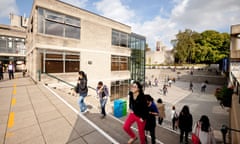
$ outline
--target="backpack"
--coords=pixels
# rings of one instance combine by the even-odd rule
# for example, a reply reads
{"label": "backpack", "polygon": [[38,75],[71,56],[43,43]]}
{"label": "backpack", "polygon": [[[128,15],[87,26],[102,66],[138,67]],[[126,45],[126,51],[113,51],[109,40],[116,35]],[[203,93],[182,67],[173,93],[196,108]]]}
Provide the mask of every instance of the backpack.
{"label": "backpack", "polygon": [[174,119],[177,120],[178,120],[178,115],[176,111],[175,111],[174,115]]}

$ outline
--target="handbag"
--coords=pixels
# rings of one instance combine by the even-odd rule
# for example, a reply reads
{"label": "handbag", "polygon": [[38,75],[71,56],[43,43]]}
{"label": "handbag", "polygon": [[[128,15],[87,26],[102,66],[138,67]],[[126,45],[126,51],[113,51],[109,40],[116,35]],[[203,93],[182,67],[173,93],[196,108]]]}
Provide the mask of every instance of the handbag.
{"label": "handbag", "polygon": [[79,93],[79,83],[77,83],[77,84],[74,88],[75,92],[78,93]]}
{"label": "handbag", "polygon": [[192,138],[191,136],[192,140],[192,144],[201,144],[199,137],[199,132],[200,128],[198,123],[197,122],[197,126],[195,132],[196,133],[192,133]]}

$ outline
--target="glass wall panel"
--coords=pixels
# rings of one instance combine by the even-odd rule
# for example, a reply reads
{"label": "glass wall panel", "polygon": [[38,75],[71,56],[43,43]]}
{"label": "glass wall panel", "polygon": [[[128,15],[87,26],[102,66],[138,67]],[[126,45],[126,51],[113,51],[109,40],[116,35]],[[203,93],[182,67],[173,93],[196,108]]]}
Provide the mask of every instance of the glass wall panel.
{"label": "glass wall panel", "polygon": [[111,70],[114,71],[122,71],[129,70],[128,62],[129,58],[128,57],[118,56],[112,56],[111,59]]}
{"label": "glass wall panel", "polygon": [[129,87],[129,80],[124,80],[122,81],[115,81],[111,83],[111,95],[110,99],[111,101],[117,99],[126,97],[128,95]]}
{"label": "glass wall panel", "polygon": [[79,67],[80,63],[79,61],[67,61],[66,59],[65,64],[65,72],[78,72],[79,71]]}
{"label": "glass wall panel", "polygon": [[80,26],[80,20],[69,16],[66,16],[65,21],[65,23],[70,25],[77,26],[77,27]]}
{"label": "glass wall panel", "polygon": [[65,37],[73,38],[78,39],[80,39],[80,28],[79,27],[69,26],[71,25],[66,25],[65,28]]}
{"label": "glass wall panel", "polygon": [[58,13],[56,13],[52,11],[45,11],[46,15],[46,19],[58,22],[63,23],[64,21],[63,15],[62,15]]}
{"label": "glass wall panel", "polygon": [[124,47],[128,47],[128,34],[126,33],[115,30],[112,30],[112,45],[114,45]]}
{"label": "glass wall panel", "polygon": [[130,37],[131,40],[129,44],[132,50],[131,57],[131,75],[131,79],[134,80],[140,81],[143,85],[144,84],[145,78],[145,40],[146,42],[145,37],[135,34],[132,33]]}
{"label": "glass wall panel", "polygon": [[7,46],[7,40],[5,38],[1,38],[0,41],[0,48],[6,48]]}
{"label": "glass wall panel", "polygon": [[120,46],[127,47],[128,38],[127,35],[128,34],[122,33],[120,35]]}
{"label": "glass wall panel", "polygon": [[117,45],[118,47],[119,43],[119,33],[118,32],[113,30],[112,33],[112,45]]}
{"label": "glass wall panel", "polygon": [[65,26],[59,23],[57,23],[50,21],[46,20],[45,25],[46,25],[45,29],[45,33],[47,34],[59,36],[63,36],[64,27]]}
{"label": "glass wall panel", "polygon": [[72,38],[76,39],[80,39],[80,28],[81,30],[80,23],[80,19],[69,16],[55,12],[41,8],[38,8],[38,32],[41,33],[58,36]]}

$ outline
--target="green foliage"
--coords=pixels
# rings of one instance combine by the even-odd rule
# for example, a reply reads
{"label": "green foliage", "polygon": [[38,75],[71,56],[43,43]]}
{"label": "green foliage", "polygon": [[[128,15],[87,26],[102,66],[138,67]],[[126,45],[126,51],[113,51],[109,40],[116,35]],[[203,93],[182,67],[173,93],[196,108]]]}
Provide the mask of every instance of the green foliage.
{"label": "green foliage", "polygon": [[231,97],[232,99],[233,90],[232,88],[228,88],[225,86],[221,88],[217,88],[215,92],[215,95],[217,99],[218,100],[220,101],[220,105],[226,106],[227,107],[231,107],[231,99],[232,101]]}
{"label": "green foliage", "polygon": [[212,63],[216,63],[224,58],[228,57],[230,52],[230,35],[227,33],[220,33],[216,31],[212,30],[207,30],[201,33],[196,32],[188,29],[187,29],[183,32],[179,31],[179,32],[176,36],[176,40],[172,40],[173,43],[174,41],[175,62],[180,63],[208,63],[208,64]]}

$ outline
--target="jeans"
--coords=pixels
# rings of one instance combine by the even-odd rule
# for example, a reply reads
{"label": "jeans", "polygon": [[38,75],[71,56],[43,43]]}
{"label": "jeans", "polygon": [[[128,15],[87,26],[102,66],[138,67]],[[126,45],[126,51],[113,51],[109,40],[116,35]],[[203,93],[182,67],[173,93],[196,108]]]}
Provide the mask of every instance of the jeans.
{"label": "jeans", "polygon": [[83,112],[87,109],[87,107],[84,101],[84,99],[87,95],[87,93],[83,94],[80,94],[80,96],[78,100],[78,103],[80,107],[80,111]]}
{"label": "jeans", "polygon": [[100,98],[101,114],[103,114],[103,116],[106,116],[105,106],[107,102],[107,98]]}
{"label": "jeans", "polygon": [[138,131],[140,139],[140,143],[143,144],[147,143],[146,142],[145,139],[145,135],[144,131],[146,122],[145,120],[143,121],[139,119],[141,118],[137,116],[132,112],[130,112],[123,126],[123,128],[128,134],[131,138],[135,138],[136,137],[134,132],[132,131],[131,127],[134,122],[136,122],[137,123]]}
{"label": "jeans", "polygon": [[9,73],[9,77],[10,81],[12,79],[14,79],[14,75],[13,70],[9,70],[8,73]]}

